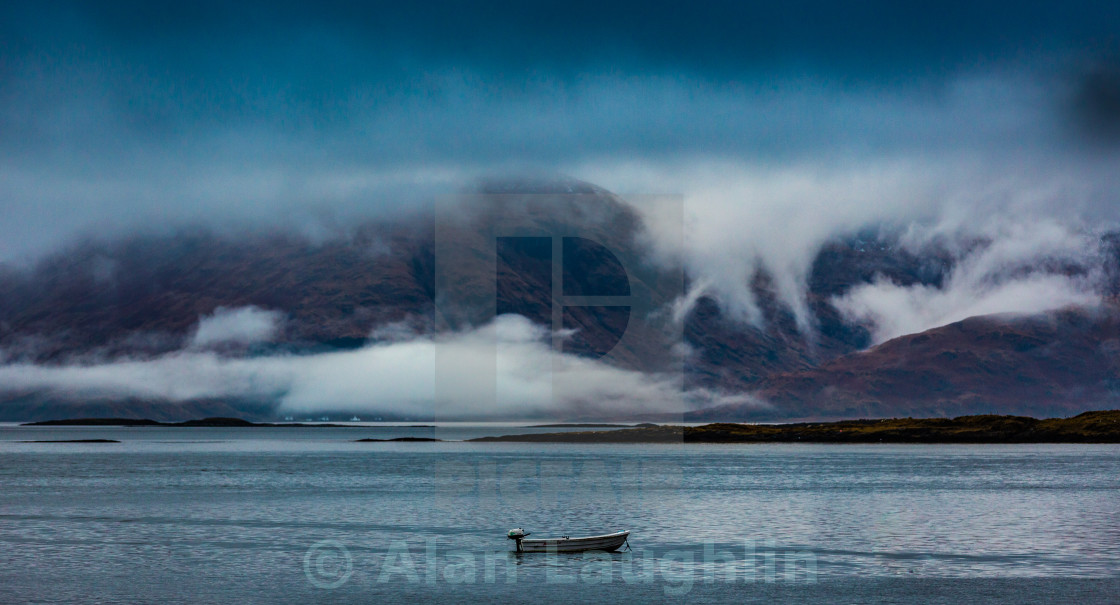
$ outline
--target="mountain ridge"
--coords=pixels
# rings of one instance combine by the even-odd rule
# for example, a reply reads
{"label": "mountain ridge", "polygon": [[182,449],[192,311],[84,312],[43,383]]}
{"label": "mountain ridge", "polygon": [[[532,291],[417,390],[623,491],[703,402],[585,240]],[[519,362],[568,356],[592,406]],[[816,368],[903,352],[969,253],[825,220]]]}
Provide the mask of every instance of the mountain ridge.
{"label": "mountain ridge", "polygon": [[[301,355],[358,348],[376,342],[480,325],[496,312],[487,276],[498,277],[497,301],[514,301],[511,311],[528,315],[557,303],[549,279],[518,271],[494,272],[476,259],[465,279],[447,285],[436,282],[437,241],[476,249],[484,243],[487,213],[509,212],[513,204],[524,211],[524,223],[542,233],[574,219],[589,238],[601,242],[641,269],[630,276],[634,289],[667,307],[672,293],[684,294],[688,282],[676,286],[665,272],[640,261],[641,218],[624,200],[594,185],[562,180],[482,184],[464,223],[447,228],[430,213],[353,224],[343,235],[316,241],[287,232],[257,232],[234,238],[199,229],[79,243],[45,259],[30,271],[0,271],[0,363],[58,367],[155,358],[186,350],[201,320],[223,309],[254,307],[281,315],[275,334],[260,342],[228,345],[219,356]],[[606,362],[631,371],[660,371],[678,341],[691,351],[683,361],[683,388],[750,396],[746,402],[687,413],[688,420],[823,418],[1004,412],[1069,413],[1079,406],[1115,406],[1119,381],[1111,347],[1119,349],[1115,296],[1103,302],[1096,320],[1090,310],[1068,310],[1024,318],[971,318],[873,346],[868,327],[845,317],[832,302],[855,287],[882,278],[900,286],[941,287],[954,268],[955,256],[941,247],[918,255],[880,231],[867,231],[827,241],[816,254],[807,277],[806,303],[815,321],[807,335],[763,269],[747,277],[763,321],[754,326],[728,316],[715,297],[699,296],[672,336],[642,313],[634,314],[626,328],[638,336],[611,351],[620,320],[602,307],[565,307],[564,326],[579,327],[565,345],[574,354],[595,356],[610,349]],[[203,416],[243,416],[260,421],[277,418],[276,401],[235,398],[214,398],[171,402],[144,397],[73,397],[62,393],[0,387],[0,420],[44,420],[68,415],[149,417],[168,422]],[[1100,238],[1108,272],[1107,292],[1120,292],[1120,236]],[[475,307],[441,308],[436,298],[439,287],[450,287]]]}

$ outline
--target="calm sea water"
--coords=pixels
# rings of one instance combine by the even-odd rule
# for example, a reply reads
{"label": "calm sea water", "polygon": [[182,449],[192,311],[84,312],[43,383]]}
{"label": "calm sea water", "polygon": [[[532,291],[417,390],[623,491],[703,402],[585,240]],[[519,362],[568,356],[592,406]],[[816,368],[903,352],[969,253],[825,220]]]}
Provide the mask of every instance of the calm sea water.
{"label": "calm sea water", "polygon": [[[431,443],[354,443],[357,437],[432,436],[448,439],[516,432],[511,426],[452,426],[433,428],[266,429],[40,428],[0,426],[0,602],[255,602],[268,603],[361,602],[412,597],[453,601],[529,602],[583,600],[758,602],[1115,602],[1120,593],[1120,447],[1111,445],[924,446],[883,445],[615,445]],[[629,528],[631,550],[620,554],[516,555],[504,533],[517,525],[538,536],[595,534]],[[25,440],[115,438],[120,444],[19,443]]]}

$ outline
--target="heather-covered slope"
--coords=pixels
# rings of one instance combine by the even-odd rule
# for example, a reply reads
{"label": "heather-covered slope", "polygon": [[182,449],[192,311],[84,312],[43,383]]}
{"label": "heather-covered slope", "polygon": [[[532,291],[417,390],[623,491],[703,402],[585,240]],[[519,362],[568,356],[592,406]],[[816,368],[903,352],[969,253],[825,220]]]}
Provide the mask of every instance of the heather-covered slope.
{"label": "heather-covered slope", "polygon": [[431,220],[410,220],[394,225],[372,223],[354,230],[348,238],[314,243],[291,234],[248,234],[236,238],[203,231],[188,231],[166,236],[137,236],[121,241],[84,243],[43,261],[32,273],[10,273],[0,278],[4,285],[0,299],[0,346],[9,358],[40,362],[60,361],[69,357],[143,355],[181,348],[200,318],[220,307],[235,308],[249,305],[282,311],[287,320],[277,342],[294,345],[355,346],[365,341],[376,326],[408,318],[431,319],[433,297]]}
{"label": "heather-covered slope", "polygon": [[708,409],[688,415],[689,420],[760,418],[831,418],[913,416],[952,416],[975,413],[1065,415],[1087,409],[1114,407],[1120,403],[1120,307],[1111,302],[1098,309],[1073,309],[1036,316],[979,316],[921,333],[896,338],[869,350],[848,354],[807,370],[774,374],[758,382],[754,393],[765,405],[756,404]]}

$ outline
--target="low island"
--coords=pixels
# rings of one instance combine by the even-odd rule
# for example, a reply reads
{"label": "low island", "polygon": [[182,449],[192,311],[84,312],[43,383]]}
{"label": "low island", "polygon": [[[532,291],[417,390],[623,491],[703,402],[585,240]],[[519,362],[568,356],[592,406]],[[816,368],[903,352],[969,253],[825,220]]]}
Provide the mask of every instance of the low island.
{"label": "low island", "polygon": [[361,443],[384,442],[433,442],[444,441],[437,438],[415,437],[398,437],[396,438],[385,439],[371,438],[364,438],[355,440],[353,441]]}
{"label": "low island", "polygon": [[328,424],[322,423],[312,424],[287,422],[281,423],[254,422],[238,418],[218,417],[211,417],[177,422],[162,422],[149,419],[115,418],[85,418],[53,420],[24,423],[20,426],[103,426],[126,427],[175,427],[198,428],[245,428],[262,427],[266,428],[287,427],[349,428],[360,428],[362,425]]}
{"label": "low island", "polygon": [[70,439],[68,440],[30,440],[18,441],[21,443],[122,443],[118,440],[110,439]]}

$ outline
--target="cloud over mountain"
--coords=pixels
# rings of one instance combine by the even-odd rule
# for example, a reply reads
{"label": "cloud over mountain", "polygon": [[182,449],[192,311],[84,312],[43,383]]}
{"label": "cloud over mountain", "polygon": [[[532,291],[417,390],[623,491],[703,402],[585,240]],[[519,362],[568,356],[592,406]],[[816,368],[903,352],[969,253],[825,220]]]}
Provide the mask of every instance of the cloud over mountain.
{"label": "cloud over mountain", "polygon": [[153,399],[171,403],[216,398],[278,401],[278,413],[314,414],[344,411],[444,420],[532,418],[550,418],[567,416],[620,417],[675,413],[725,400],[710,393],[698,392],[686,403],[679,375],[649,375],[553,351],[548,333],[521,316],[508,315],[475,329],[438,337],[415,335],[410,339],[373,343],[359,349],[312,354],[232,357],[196,350],[180,350],[148,359],[123,359],[100,363],[53,366],[23,363],[0,365],[0,383],[5,391],[43,391],[77,399]]}
{"label": "cloud over mountain", "polygon": [[271,341],[278,331],[283,318],[282,313],[264,310],[254,306],[249,306],[233,309],[222,307],[216,308],[212,314],[201,318],[190,342],[190,348],[203,349],[224,345],[247,345]]}
{"label": "cloud over mountain", "polygon": [[[323,354],[343,365],[358,357],[421,350],[437,324],[431,224],[434,207],[491,176],[571,174],[633,201],[642,255],[652,265],[687,275],[688,289],[675,301],[679,350],[694,373],[679,381],[691,398],[742,396],[745,388],[772,372],[804,369],[891,339],[987,313],[1044,313],[1069,305],[1094,306],[1114,289],[1105,237],[1119,226],[1115,3],[885,2],[705,3],[682,10],[679,3],[498,2],[485,8],[458,3],[206,2],[169,6],[114,0],[94,4],[64,1],[0,6],[0,282],[0,356],[25,379],[109,386],[130,372],[153,377],[153,395],[300,392],[299,371],[257,369],[244,354],[281,368],[286,355]],[[564,355],[557,359],[608,381],[631,385],[633,366],[604,369]],[[649,192],[683,201],[673,213],[641,201]],[[196,371],[212,377],[218,389],[176,381]],[[208,374],[207,367],[228,365],[246,372]]]}

